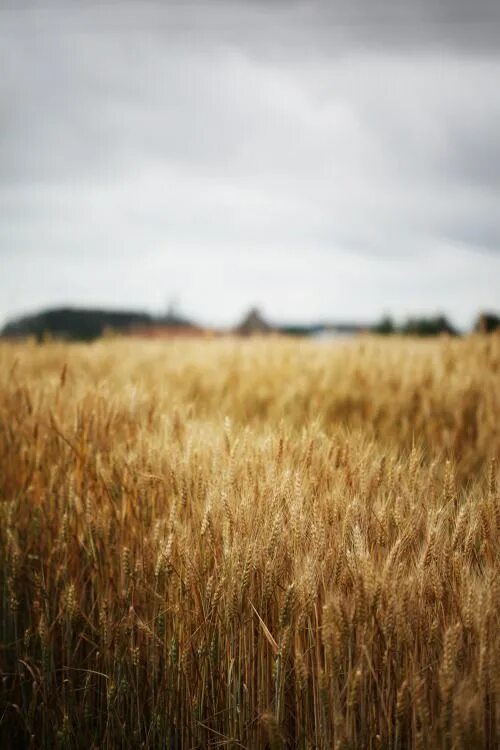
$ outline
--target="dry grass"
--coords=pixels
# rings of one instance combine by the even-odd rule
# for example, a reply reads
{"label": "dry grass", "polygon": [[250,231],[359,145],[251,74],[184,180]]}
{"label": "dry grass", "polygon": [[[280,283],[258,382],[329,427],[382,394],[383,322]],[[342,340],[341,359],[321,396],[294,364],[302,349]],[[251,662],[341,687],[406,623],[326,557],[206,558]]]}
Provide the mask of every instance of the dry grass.
{"label": "dry grass", "polygon": [[473,337],[462,341],[363,340],[338,346],[277,340],[247,341],[102,342],[91,345],[0,345],[0,667],[0,738],[5,746],[84,748],[410,748],[496,748],[500,735],[500,507],[495,461],[500,451],[500,338]]}

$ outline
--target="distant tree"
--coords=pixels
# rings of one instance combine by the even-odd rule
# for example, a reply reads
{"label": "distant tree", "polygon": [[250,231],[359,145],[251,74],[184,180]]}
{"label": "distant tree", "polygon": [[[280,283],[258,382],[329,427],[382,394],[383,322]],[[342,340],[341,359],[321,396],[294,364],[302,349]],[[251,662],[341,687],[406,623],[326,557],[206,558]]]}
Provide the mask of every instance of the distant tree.
{"label": "distant tree", "polygon": [[458,335],[457,331],[444,315],[440,315],[432,317],[409,318],[403,326],[401,332],[408,335],[423,336],[433,336],[441,334]]}
{"label": "distant tree", "polygon": [[396,332],[396,328],[393,320],[391,316],[384,316],[380,321],[373,326],[372,331],[375,333],[382,335],[388,335],[392,334]]}
{"label": "distant tree", "polygon": [[62,308],[57,308],[43,311],[37,314],[19,318],[9,322],[2,331],[2,335],[9,337],[22,337],[33,336],[40,342],[45,340],[49,337],[67,340],[92,340],[102,335],[105,330],[122,331],[127,330],[135,325],[151,323],[151,318],[148,314],[132,311],[111,311],[96,309]]}
{"label": "distant tree", "polygon": [[242,321],[234,330],[240,335],[264,334],[272,332],[273,328],[264,318],[258,308],[251,308]]}
{"label": "distant tree", "polygon": [[500,315],[495,314],[490,312],[482,312],[478,317],[474,327],[474,331],[482,333],[491,333],[500,330]]}

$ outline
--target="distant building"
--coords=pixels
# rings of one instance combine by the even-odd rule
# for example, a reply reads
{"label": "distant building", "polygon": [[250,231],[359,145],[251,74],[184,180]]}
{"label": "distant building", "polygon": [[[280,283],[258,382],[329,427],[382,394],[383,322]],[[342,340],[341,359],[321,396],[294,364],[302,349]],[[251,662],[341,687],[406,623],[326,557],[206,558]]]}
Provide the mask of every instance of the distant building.
{"label": "distant building", "polygon": [[153,339],[158,339],[185,338],[210,337],[214,335],[211,330],[202,328],[198,326],[190,324],[180,325],[173,325],[158,323],[159,324],[143,325],[134,326],[127,331],[127,335],[140,338]]}
{"label": "distant building", "polygon": [[360,333],[366,332],[369,328],[368,326],[354,323],[326,323],[322,322],[307,325],[305,324],[291,324],[283,325],[278,329],[280,333],[287,336],[308,337],[319,339],[330,339],[347,338]]}
{"label": "distant building", "polygon": [[166,314],[151,320],[144,324],[139,324],[131,327],[127,333],[133,336],[152,339],[160,339],[176,337],[196,337],[206,335],[207,331],[189,320],[176,314],[171,307]]}
{"label": "distant building", "polygon": [[239,325],[235,329],[235,333],[243,336],[247,336],[257,334],[268,334],[273,332],[274,328],[265,320],[260,312],[257,308],[252,308],[247,314]]}

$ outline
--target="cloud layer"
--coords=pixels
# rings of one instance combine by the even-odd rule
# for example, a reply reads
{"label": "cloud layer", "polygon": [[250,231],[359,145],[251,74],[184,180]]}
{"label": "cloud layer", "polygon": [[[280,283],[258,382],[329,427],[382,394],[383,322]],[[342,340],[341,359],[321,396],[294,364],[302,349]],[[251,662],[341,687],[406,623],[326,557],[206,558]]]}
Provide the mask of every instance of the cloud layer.
{"label": "cloud layer", "polygon": [[500,92],[500,16],[494,3],[411,2],[301,3],[213,2],[201,3],[37,3],[0,10],[1,117],[0,144],[0,299],[0,316],[53,303],[69,302],[162,307],[170,295],[179,295],[186,312],[217,322],[231,322],[249,303],[260,303],[274,318],[368,318],[390,310],[397,315],[444,310],[465,326],[480,308],[498,306],[500,287]]}

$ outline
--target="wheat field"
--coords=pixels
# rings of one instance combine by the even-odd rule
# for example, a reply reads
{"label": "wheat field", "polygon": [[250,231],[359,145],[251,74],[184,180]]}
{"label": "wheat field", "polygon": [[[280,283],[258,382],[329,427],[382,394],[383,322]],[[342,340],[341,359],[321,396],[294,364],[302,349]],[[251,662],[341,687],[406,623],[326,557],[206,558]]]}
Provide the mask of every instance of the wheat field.
{"label": "wheat field", "polygon": [[113,339],[90,344],[4,343],[0,346],[0,738],[1,748],[257,748],[431,750],[495,748],[500,744],[500,504],[498,481],[500,446],[500,336],[457,339],[362,338],[334,344],[276,338],[154,342]]}

